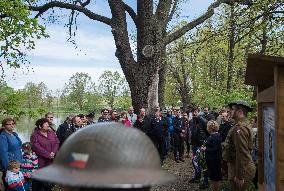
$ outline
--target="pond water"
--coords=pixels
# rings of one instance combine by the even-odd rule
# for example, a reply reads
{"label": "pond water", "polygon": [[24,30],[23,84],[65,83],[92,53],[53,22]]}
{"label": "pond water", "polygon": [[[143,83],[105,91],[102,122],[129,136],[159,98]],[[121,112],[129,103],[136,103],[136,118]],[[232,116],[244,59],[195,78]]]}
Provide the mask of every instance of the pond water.
{"label": "pond water", "polygon": [[[35,127],[35,123],[37,119],[32,119],[28,117],[22,117],[21,119],[17,120],[16,131],[21,139],[23,143],[29,141],[30,141],[30,136],[33,131],[33,130]],[[65,120],[68,115],[71,115],[68,113],[55,113],[54,116],[54,123],[56,126],[57,127],[61,124],[62,124],[64,120]]]}

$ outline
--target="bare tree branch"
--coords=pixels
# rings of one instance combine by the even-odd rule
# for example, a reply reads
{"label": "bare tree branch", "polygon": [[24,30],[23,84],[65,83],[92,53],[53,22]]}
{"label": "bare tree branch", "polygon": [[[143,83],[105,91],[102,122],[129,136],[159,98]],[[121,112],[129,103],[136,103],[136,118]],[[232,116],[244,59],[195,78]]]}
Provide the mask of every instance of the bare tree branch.
{"label": "bare tree branch", "polygon": [[269,8],[267,12],[264,12],[259,15],[258,15],[253,18],[247,20],[239,24],[237,24],[238,27],[242,27],[247,28],[253,24],[255,22],[261,18],[266,14],[271,15],[273,14],[284,13],[284,11],[277,11],[277,10],[280,6],[279,4],[278,6]]}
{"label": "bare tree branch", "polygon": [[168,44],[177,39],[183,35],[187,32],[200,24],[201,24],[206,20],[211,17],[214,13],[214,9],[218,7],[223,3],[228,3],[231,1],[229,0],[217,0],[217,1],[211,4],[208,8],[206,12],[207,13],[205,13],[196,19],[187,24],[181,28],[170,34],[169,34],[165,40],[165,44]]}
{"label": "bare tree branch", "polygon": [[88,5],[91,1],[92,0],[87,0],[83,3],[80,1],[81,6],[84,7]]}
{"label": "bare tree branch", "polygon": [[169,23],[173,17],[174,14],[177,8],[178,2],[180,0],[174,0],[173,5],[167,20],[167,23]]}
{"label": "bare tree branch", "polygon": [[254,27],[250,27],[249,31],[241,36],[238,36],[235,41],[235,43],[239,43],[241,41],[247,36],[252,33],[257,29],[259,28],[257,27],[261,27],[262,23],[261,23],[257,25],[255,25],[253,26],[254,23],[253,23],[250,25]]}
{"label": "bare tree branch", "polygon": [[133,7],[131,7],[122,1],[124,9],[125,9],[125,12],[126,10],[134,22],[137,27],[137,16],[135,12],[132,8]]}
{"label": "bare tree branch", "polygon": [[8,16],[5,14],[0,14],[0,19],[6,18]]}
{"label": "bare tree branch", "polygon": [[16,48],[12,46],[10,46],[11,49],[17,52],[19,56],[23,56],[25,54],[17,48]]}
{"label": "bare tree branch", "polygon": [[[72,43],[75,47],[76,49],[77,47],[77,45],[74,39],[71,38],[75,37],[77,29],[77,17],[79,14],[79,13],[73,10],[72,10],[69,16],[69,20],[67,26],[68,26],[68,30],[69,36],[67,40],[67,41]],[[73,29],[73,26],[75,26],[75,29]],[[76,31],[73,31],[74,30]]]}
{"label": "bare tree branch", "polygon": [[177,53],[187,48],[189,48],[193,45],[201,45],[209,40],[211,40],[211,38],[216,37],[223,33],[223,32],[227,30],[225,28],[221,30],[213,31],[208,36],[208,34],[202,39],[189,42],[182,45],[175,49],[168,49],[167,54],[168,55],[172,55]]}
{"label": "bare tree branch", "polygon": [[104,23],[108,25],[111,25],[111,19],[107,17],[99,15],[82,6],[81,6],[74,4],[66,3],[58,1],[53,1],[40,6],[30,6],[30,9],[33,11],[38,11],[38,15],[37,13],[36,18],[48,10],[52,8],[63,8],[73,10],[75,10],[84,14],[91,19],[94,20]]}
{"label": "bare tree branch", "polygon": [[137,66],[132,53],[130,45],[128,33],[127,28],[126,18],[124,6],[122,1],[120,0],[108,0],[112,15],[112,33],[114,37],[116,47],[116,51],[115,56],[119,59],[123,72],[129,74],[129,76],[126,75],[126,78],[130,76],[132,76],[132,78],[135,78],[135,73],[130,69]]}
{"label": "bare tree branch", "polygon": [[270,12],[276,14],[280,13],[284,14],[284,11],[272,11],[274,12]]}

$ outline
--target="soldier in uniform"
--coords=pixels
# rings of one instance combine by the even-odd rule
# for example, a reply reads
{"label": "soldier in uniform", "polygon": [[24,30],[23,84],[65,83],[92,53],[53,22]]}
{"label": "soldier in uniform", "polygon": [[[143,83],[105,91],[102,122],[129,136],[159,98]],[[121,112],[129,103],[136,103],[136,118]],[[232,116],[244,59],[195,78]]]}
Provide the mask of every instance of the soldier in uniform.
{"label": "soldier in uniform", "polygon": [[230,186],[232,191],[248,191],[253,190],[253,186],[252,181],[254,177],[256,169],[252,159],[251,152],[253,148],[253,138],[251,124],[247,117],[247,113],[252,111],[252,109],[246,102],[241,100],[242,101],[233,102],[229,104],[232,113],[232,117],[234,121],[234,125],[230,130],[227,136],[225,143],[224,142],[223,158],[228,164],[228,179],[230,182]]}
{"label": "soldier in uniform", "polygon": [[174,180],[174,176],[161,169],[158,152],[150,139],[142,132],[134,128],[125,128],[121,123],[98,123],[94,125],[86,127],[69,137],[58,152],[53,164],[40,170],[31,176],[35,179],[55,183],[63,185],[63,191],[110,191],[114,190],[118,191],[150,191],[152,185],[163,184]]}

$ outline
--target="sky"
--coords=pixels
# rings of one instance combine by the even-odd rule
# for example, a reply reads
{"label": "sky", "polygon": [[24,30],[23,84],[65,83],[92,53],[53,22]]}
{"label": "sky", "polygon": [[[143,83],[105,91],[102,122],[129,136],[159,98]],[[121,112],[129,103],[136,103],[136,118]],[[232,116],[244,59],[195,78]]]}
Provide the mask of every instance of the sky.
{"label": "sky", "polygon": [[[68,28],[64,27],[68,20],[68,12],[64,11],[58,11],[56,23],[44,23],[43,19],[40,21],[46,25],[46,30],[50,37],[46,39],[41,39],[36,41],[36,49],[28,53],[28,58],[32,70],[27,71],[27,69],[6,69],[6,80],[9,86],[15,89],[22,89],[27,82],[31,82],[38,83],[43,82],[47,85],[48,89],[54,92],[57,90],[62,90],[65,84],[71,76],[77,72],[82,72],[87,73],[91,76],[93,81],[97,82],[100,75],[106,70],[117,71],[123,74],[117,58],[115,56],[115,46],[110,27],[106,25],[89,19],[83,15],[79,15],[77,22],[78,28],[75,39],[77,45],[77,49],[72,43],[67,42],[68,34]],[[181,13],[181,19],[189,21],[204,13],[213,0],[187,0],[187,3],[182,6]],[[110,11],[106,1],[104,0],[100,0],[89,6],[97,13],[106,16],[110,16]],[[128,16],[128,25],[129,31],[133,31],[135,29],[133,23]],[[136,9],[135,0],[126,0],[125,2],[132,6],[134,10]]]}

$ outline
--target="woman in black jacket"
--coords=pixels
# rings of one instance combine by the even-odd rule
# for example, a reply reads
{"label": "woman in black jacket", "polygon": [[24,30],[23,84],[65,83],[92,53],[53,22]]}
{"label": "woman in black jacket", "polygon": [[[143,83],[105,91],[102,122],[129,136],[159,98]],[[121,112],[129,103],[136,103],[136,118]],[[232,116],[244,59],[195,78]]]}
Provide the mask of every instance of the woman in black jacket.
{"label": "woman in black jacket", "polygon": [[210,120],[207,124],[207,131],[209,132],[210,136],[206,139],[205,144],[205,148],[204,146],[200,149],[205,150],[205,157],[208,170],[209,177],[212,183],[211,186],[213,191],[218,191],[219,189],[219,184],[222,178],[221,171],[222,150],[221,145],[221,137],[219,133],[218,132],[219,126],[217,122],[213,120]]}

